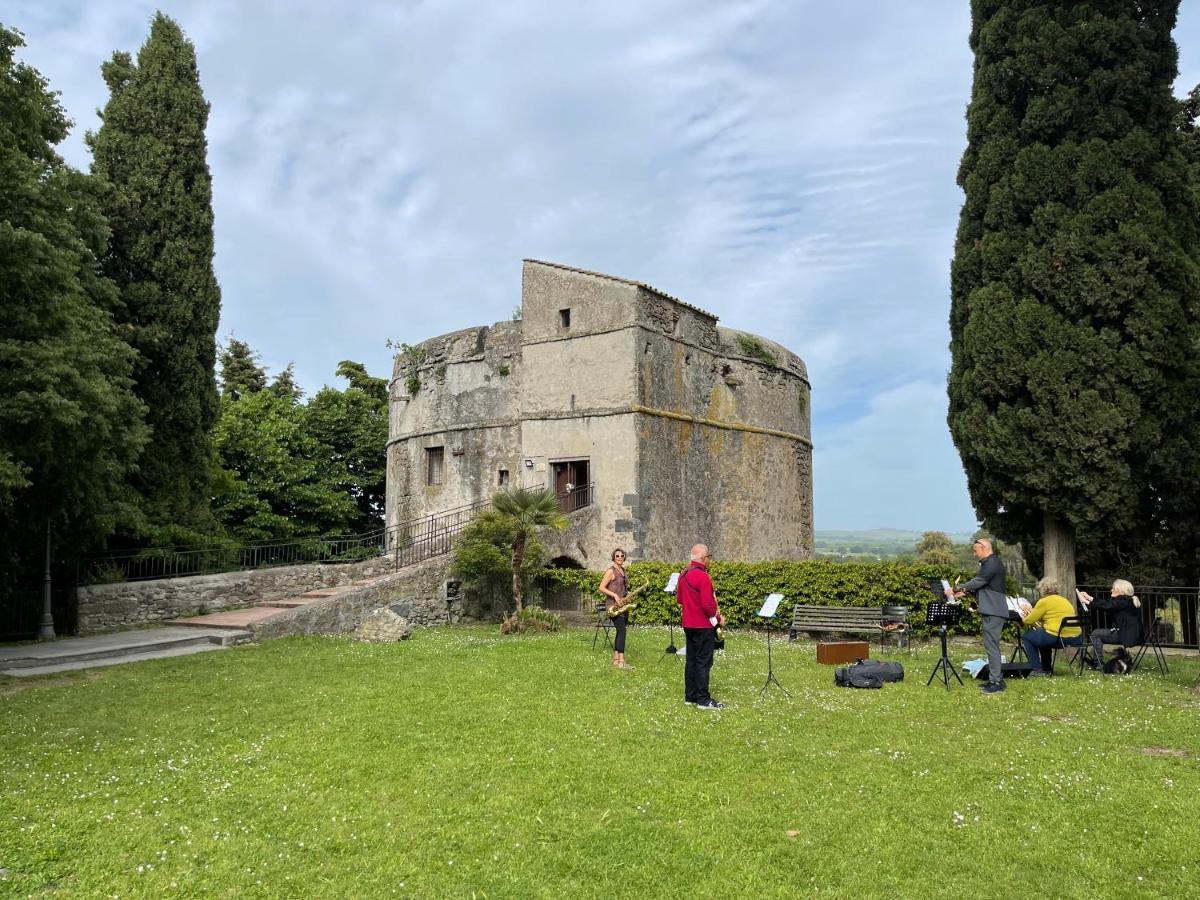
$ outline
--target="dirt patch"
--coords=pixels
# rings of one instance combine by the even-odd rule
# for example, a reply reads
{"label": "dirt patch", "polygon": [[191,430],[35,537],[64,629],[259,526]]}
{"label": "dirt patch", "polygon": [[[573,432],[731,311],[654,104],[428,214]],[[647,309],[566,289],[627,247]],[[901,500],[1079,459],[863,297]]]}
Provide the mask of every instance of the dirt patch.
{"label": "dirt patch", "polygon": [[1192,755],[1185,750],[1161,747],[1144,747],[1141,752],[1146,755],[1161,757],[1186,758]]}
{"label": "dirt patch", "polygon": [[102,677],[102,673],[93,671],[43,677],[36,676],[25,678],[20,678],[0,675],[0,696],[14,695],[30,690],[84,683],[91,683]]}

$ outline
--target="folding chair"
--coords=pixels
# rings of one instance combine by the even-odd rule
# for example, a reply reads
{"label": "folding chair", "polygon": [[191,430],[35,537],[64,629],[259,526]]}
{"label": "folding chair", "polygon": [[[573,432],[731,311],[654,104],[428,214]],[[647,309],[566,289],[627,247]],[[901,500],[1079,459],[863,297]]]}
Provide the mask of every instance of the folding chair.
{"label": "folding chair", "polygon": [[1134,656],[1130,672],[1136,672],[1143,658],[1146,654],[1147,648],[1151,648],[1159,665],[1161,673],[1165,675],[1169,672],[1166,659],[1159,638],[1162,622],[1162,617],[1154,617],[1148,634],[1144,639]]}
{"label": "folding chair", "polygon": [[595,610],[596,622],[593,640],[592,648],[594,651],[599,635],[603,631],[606,643],[606,647],[612,647],[612,641],[609,632],[615,632],[616,626],[607,613],[606,603],[602,601],[596,603]]}
{"label": "folding chair", "polygon": [[[1089,644],[1089,636],[1088,617],[1084,616],[1064,617],[1059,626],[1060,640],[1052,647],[1051,664],[1051,673],[1053,673],[1057,653],[1061,648],[1064,652],[1074,649],[1075,653],[1068,662],[1069,669],[1079,666],[1077,674],[1082,675]],[[1061,632],[1066,629],[1072,627],[1081,629],[1080,646],[1065,645],[1062,641]]]}

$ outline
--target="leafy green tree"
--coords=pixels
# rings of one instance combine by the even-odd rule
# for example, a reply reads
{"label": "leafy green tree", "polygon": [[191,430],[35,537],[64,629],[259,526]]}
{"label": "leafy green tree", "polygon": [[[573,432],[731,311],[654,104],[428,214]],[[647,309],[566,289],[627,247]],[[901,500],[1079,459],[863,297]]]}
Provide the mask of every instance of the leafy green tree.
{"label": "leafy green tree", "polygon": [[522,608],[523,589],[522,576],[525,555],[530,542],[541,528],[561,529],[566,527],[567,521],[560,508],[554,492],[547,490],[533,490],[507,489],[494,495],[492,512],[512,530],[510,565],[511,580],[515,610],[519,613]]}
{"label": "leafy green tree", "polygon": [[369,375],[364,364],[349,360],[342,360],[336,370],[337,376],[347,379],[351,387],[359,390],[379,404],[386,405],[388,398],[388,383],[386,379]]}
{"label": "leafy green tree", "polygon": [[366,375],[364,367],[353,370],[346,370],[347,362],[338,367],[338,374],[348,378],[347,371],[358,373],[346,390],[340,391],[327,387],[318,392],[303,408],[303,418],[306,430],[322,447],[336,474],[338,488],[351,498],[358,512],[348,528],[355,533],[363,533],[382,528],[386,490],[386,448],[388,437],[388,414],[386,395],[371,389],[371,382],[383,382]]}
{"label": "leafy green tree", "polygon": [[221,393],[234,399],[263,390],[267,384],[266,372],[258,362],[258,354],[253,351],[247,343],[230,336],[225,346],[220,348],[219,355]]}
{"label": "leafy green tree", "polygon": [[1174,128],[1179,104],[1170,94],[1177,61],[1172,37],[1178,2],[1148,4],[1110,0],[1062,4],[1024,0],[974,0],[971,45],[975,53],[974,86],[968,114],[968,143],[957,178],[965,193],[952,269],[950,428],[964,465],[974,506],[985,526],[1007,540],[1044,548],[1044,569],[1068,589],[1074,582],[1076,533],[1098,541],[1138,540],[1139,522],[1160,516],[1163,501],[1195,482],[1194,453],[1178,455],[1189,433],[1197,391],[1197,285],[1200,281],[1195,194]]}
{"label": "leafy green tree", "polygon": [[[511,592],[512,578],[512,549],[517,533],[513,522],[508,518],[489,509],[468,525],[454,541],[453,571],[468,586],[480,593],[491,595],[503,589]],[[545,557],[544,548],[535,533],[527,539],[521,565],[522,597],[526,593],[541,570]]]}
{"label": "leafy green tree", "polygon": [[294,403],[299,403],[303,398],[303,391],[295,381],[295,368],[294,363],[289,363],[270,383],[268,390],[279,397]]}
{"label": "leafy green tree", "polygon": [[955,552],[953,540],[945,533],[938,531],[925,531],[915,548],[917,561],[922,564],[943,565],[952,566],[957,564],[958,558]]}
{"label": "leafy green tree", "polygon": [[214,510],[218,519],[233,537],[243,540],[279,539],[344,533],[358,511],[351,497],[340,489],[336,470],[322,444],[307,431],[301,406],[267,389],[238,399],[222,397],[222,414],[214,433],[214,444],[219,462],[215,482]]}
{"label": "leafy green tree", "polygon": [[75,547],[101,538],[136,514],[124,482],[146,440],[143,406],[132,393],[133,350],[115,334],[111,312],[118,302],[114,284],[99,274],[98,255],[103,251],[108,233],[96,199],[93,180],[65,165],[53,148],[66,137],[70,124],[41,74],[16,60],[16,50],[24,45],[19,33],[0,26],[0,319],[4,324],[0,337],[0,538],[5,554],[0,560],[0,589],[33,570],[32,557],[44,552],[49,565],[52,532]]}
{"label": "leafy green tree", "polygon": [[210,432],[219,413],[214,367],[221,294],[213,271],[213,215],[205,133],[209,109],[201,91],[194,49],[175,22],[159,12],[152,21],[149,36],[134,62],[128,53],[118,52],[101,69],[110,92],[99,131],[87,137],[93,152],[93,172],[111,186],[104,196],[104,209],[113,233],[102,266],[121,291],[116,317],[122,332],[140,355],[136,391],[146,405],[153,433],[135,480],[152,524],[209,527]]}

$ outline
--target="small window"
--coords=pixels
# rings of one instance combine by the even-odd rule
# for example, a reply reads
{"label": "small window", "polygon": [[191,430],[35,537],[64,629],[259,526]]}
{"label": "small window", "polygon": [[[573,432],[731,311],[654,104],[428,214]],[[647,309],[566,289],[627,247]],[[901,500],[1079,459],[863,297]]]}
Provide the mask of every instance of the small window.
{"label": "small window", "polygon": [[439,485],[443,483],[444,473],[444,446],[426,448],[427,476],[427,485]]}
{"label": "small window", "polygon": [[560,322],[560,326],[565,329],[569,328],[571,323],[571,310],[568,308],[559,310]]}
{"label": "small window", "polygon": [[505,486],[509,484],[509,470],[501,468],[498,472],[498,486]]}

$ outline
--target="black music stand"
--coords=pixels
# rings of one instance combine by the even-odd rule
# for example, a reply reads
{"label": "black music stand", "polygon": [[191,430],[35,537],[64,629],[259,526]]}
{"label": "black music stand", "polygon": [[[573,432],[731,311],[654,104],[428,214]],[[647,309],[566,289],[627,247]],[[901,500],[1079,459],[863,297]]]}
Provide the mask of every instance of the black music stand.
{"label": "black music stand", "polygon": [[[662,655],[658,659],[659,664],[665,656],[672,656],[677,658],[679,654],[678,648],[675,645],[673,632],[674,626],[673,620],[669,623],[669,642]],[[677,590],[677,585],[680,574],[673,572],[663,590],[666,593],[675,594]]]}
{"label": "black music stand", "polygon": [[659,658],[659,663],[667,655],[678,657],[678,649],[675,645],[673,632],[674,626],[674,622],[669,622],[669,645],[664,649],[663,653]]}
{"label": "black music stand", "polygon": [[[961,687],[963,683],[948,656],[947,633],[948,627],[958,624],[963,612],[963,605],[958,603],[932,602],[926,607],[926,624],[938,625],[941,645],[941,657],[927,680],[927,687],[931,685],[932,679],[940,673],[946,688],[949,689],[949,674],[953,674]],[[939,589],[938,596],[944,596]]]}
{"label": "black music stand", "polygon": [[772,624],[780,601],[783,599],[782,595],[772,594],[764,601],[764,605],[756,615],[765,620],[767,629],[768,669],[767,677],[760,692],[760,697],[766,692],[769,686],[773,683],[790,698],[790,694],[773,674],[773,667],[771,645]]}

